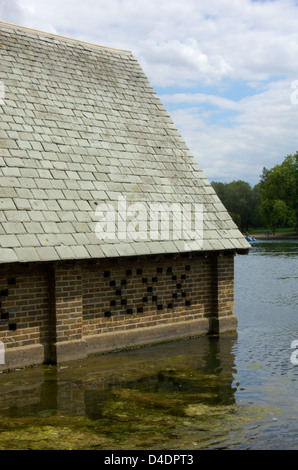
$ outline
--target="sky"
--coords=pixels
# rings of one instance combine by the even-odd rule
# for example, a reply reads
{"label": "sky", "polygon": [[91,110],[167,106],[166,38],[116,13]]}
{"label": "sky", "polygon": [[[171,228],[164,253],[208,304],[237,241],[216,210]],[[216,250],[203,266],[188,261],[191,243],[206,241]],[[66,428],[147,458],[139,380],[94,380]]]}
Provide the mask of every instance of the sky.
{"label": "sky", "polygon": [[0,0],[0,20],[105,46],[128,50],[134,54],[202,170],[210,181],[220,181],[226,183],[236,180],[245,180],[253,186],[259,182],[263,167],[270,168],[281,163],[288,154],[295,154],[298,148],[298,0],[79,0]]}

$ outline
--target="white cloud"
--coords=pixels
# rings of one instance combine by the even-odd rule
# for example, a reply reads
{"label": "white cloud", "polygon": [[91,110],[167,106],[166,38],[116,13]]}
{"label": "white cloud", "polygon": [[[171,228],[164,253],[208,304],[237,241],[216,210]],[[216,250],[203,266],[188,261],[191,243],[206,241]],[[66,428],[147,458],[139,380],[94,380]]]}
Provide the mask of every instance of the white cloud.
{"label": "white cloud", "polygon": [[298,148],[297,130],[298,108],[291,100],[291,95],[295,90],[291,89],[291,83],[287,80],[269,83],[266,90],[262,92],[238,101],[223,99],[213,95],[193,94],[162,95],[161,98],[165,106],[172,109],[171,116],[179,129],[209,180],[224,181],[242,179],[253,184],[257,183],[263,167],[269,168],[282,161],[283,157],[290,153],[295,153]]}
{"label": "white cloud", "polygon": [[232,69],[231,65],[222,57],[218,55],[209,55],[203,49],[195,38],[187,38],[183,41],[174,39],[157,42],[151,39],[142,42],[142,48],[138,53],[145,68],[149,70],[152,80],[155,85],[164,87],[169,85],[188,86],[199,81],[205,84],[218,83],[223,77],[228,76]]}
{"label": "white cloud", "polygon": [[[298,50],[297,31],[297,7],[293,1],[287,0],[256,2],[249,0],[190,0],[183,2],[176,0],[108,0],[88,0],[81,2],[73,0],[19,0],[18,4],[23,14],[22,25],[68,35],[109,46],[132,50],[145,67],[155,85],[168,85],[185,86],[186,82],[193,83],[198,79],[203,83],[218,82],[226,76],[235,80],[263,80],[274,74],[297,73],[296,59]],[[8,9],[10,3],[16,7],[16,2],[2,0]]]}
{"label": "white cloud", "polygon": [[22,11],[18,4],[17,0],[0,0],[0,19],[17,24],[23,23],[22,22],[23,18]]}

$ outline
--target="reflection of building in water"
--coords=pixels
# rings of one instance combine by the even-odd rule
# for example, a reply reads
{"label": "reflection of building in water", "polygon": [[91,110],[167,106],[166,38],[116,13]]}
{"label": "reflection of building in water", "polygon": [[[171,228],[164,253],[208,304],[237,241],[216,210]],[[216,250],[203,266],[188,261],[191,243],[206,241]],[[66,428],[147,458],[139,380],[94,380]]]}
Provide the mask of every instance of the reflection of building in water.
{"label": "reflection of building in water", "polygon": [[[130,52],[110,49],[1,22],[1,70],[5,71],[6,91],[1,110],[0,200],[1,216],[0,239],[0,338],[5,344],[5,365],[0,365],[3,369],[47,362],[55,363],[84,358],[94,353],[211,332],[219,333],[236,329],[236,319],[233,313],[233,258],[236,253],[246,253],[250,246],[238,230],[185,144],[140,67]],[[152,206],[158,203],[158,210],[152,213]]]}
{"label": "reflection of building in water", "polygon": [[[229,405],[234,403],[233,377],[234,369],[234,355],[232,351],[235,340],[235,335],[223,337],[202,337],[195,339],[162,344],[136,350],[130,355],[129,351],[106,356],[90,358],[86,361],[60,369],[56,366],[26,369],[13,376],[9,382],[3,375],[0,379],[0,415],[23,417],[33,415],[43,417],[54,415],[69,416],[86,416],[91,419],[100,419],[118,405],[123,408],[133,406],[140,409],[155,407],[169,409],[171,413],[183,413],[188,405],[208,406]],[[175,401],[180,408],[175,409]]]}
{"label": "reflection of building in water", "polygon": [[210,376],[213,380],[209,380],[212,384],[212,390],[214,390],[215,400],[218,403],[230,404],[235,402],[233,385],[235,370],[235,355],[233,351],[233,347],[235,342],[235,337],[224,336],[216,337],[211,336],[207,338],[209,343],[209,347],[204,358],[205,365],[202,372],[206,374],[206,377]]}
{"label": "reflection of building in water", "polygon": [[32,374],[28,373],[22,374],[23,380],[6,383],[5,376],[0,383],[0,414],[4,415],[25,417],[26,416],[35,415],[43,417],[58,413],[68,415],[85,415],[84,390],[84,380],[60,380],[58,374],[52,369],[50,373],[41,369]]}

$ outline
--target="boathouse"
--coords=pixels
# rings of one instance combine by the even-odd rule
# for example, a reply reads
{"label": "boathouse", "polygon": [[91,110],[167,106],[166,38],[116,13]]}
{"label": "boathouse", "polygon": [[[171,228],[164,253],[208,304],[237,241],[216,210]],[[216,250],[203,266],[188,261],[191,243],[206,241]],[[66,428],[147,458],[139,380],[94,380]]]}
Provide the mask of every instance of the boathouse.
{"label": "boathouse", "polygon": [[234,255],[248,253],[249,245],[237,228],[193,157],[137,61],[129,51],[117,50],[5,23],[0,22],[0,306],[0,338],[5,354],[1,369],[46,363],[56,363],[85,358],[89,355],[145,344],[210,333],[219,334],[237,329],[237,319],[233,312],[234,278]]}

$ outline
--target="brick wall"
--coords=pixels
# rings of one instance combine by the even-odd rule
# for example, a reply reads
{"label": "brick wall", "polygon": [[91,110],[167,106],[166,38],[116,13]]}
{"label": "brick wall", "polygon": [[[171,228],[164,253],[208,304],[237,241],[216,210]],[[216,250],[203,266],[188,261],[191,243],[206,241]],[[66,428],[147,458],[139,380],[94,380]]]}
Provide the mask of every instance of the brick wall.
{"label": "brick wall", "polygon": [[[207,255],[146,257],[91,261],[2,265],[0,269],[0,301],[1,305],[0,340],[4,342],[6,348],[20,348],[32,345],[43,345],[45,359],[54,362],[84,357],[88,338],[101,337],[113,334],[114,345],[117,333],[130,332],[139,328],[162,327],[169,325],[190,323],[203,320],[205,331],[220,332],[222,322],[223,330],[234,329],[235,318],[233,313],[234,279],[234,264],[233,255],[218,256],[214,253]],[[72,350],[67,346],[72,343]]]}
{"label": "brick wall", "polygon": [[233,257],[218,256],[217,261],[217,273],[218,285],[217,289],[218,309],[217,313],[219,317],[233,315],[234,293],[234,266]]}
{"label": "brick wall", "polygon": [[237,318],[233,315],[234,297],[234,262],[233,255],[227,256],[220,254],[217,256],[212,257],[212,269],[211,267],[212,275],[212,290],[213,294],[212,299],[212,314],[210,320],[210,331],[216,334],[230,330],[235,330],[237,326]]}
{"label": "brick wall", "polygon": [[66,262],[62,263],[57,263],[54,268],[52,274],[52,287],[51,298],[54,299],[53,306],[54,311],[53,316],[53,332],[52,337],[53,341],[60,342],[81,339],[82,335],[82,313],[83,309],[82,296],[82,285],[81,266],[77,263]]}
{"label": "brick wall", "polygon": [[49,339],[49,292],[48,287],[49,283],[48,270],[48,265],[8,265],[0,268],[0,339],[4,342],[6,347],[19,347],[41,343],[47,344]]}

